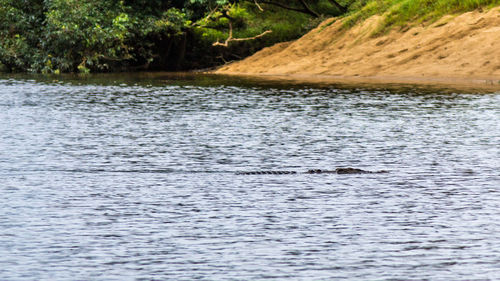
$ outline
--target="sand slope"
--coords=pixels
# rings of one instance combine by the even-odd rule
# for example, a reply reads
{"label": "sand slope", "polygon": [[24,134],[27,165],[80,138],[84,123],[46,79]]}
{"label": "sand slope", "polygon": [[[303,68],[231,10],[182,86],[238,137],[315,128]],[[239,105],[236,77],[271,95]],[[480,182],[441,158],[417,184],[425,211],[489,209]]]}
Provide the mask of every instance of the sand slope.
{"label": "sand slope", "polygon": [[373,33],[382,17],[375,16],[349,30],[342,29],[342,20],[329,19],[298,40],[280,44],[267,48],[244,60],[220,68],[217,72],[222,74],[309,75],[356,77],[423,77],[472,78],[491,79],[497,83],[500,79],[500,10],[498,7],[485,12],[476,11],[454,16],[447,16],[428,26],[418,26],[405,31],[393,31],[386,35],[373,37]]}

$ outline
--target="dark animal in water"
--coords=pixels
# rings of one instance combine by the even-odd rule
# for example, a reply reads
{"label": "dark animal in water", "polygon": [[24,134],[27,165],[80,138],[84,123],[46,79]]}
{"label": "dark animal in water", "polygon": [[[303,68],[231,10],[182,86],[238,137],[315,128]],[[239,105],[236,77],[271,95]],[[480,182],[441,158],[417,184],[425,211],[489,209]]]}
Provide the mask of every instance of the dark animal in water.
{"label": "dark animal in water", "polygon": [[[333,170],[311,169],[303,173],[306,174],[370,174],[387,173],[389,172],[384,170],[376,171],[370,171],[354,168],[337,168]],[[297,174],[300,172],[292,171],[251,171],[249,172],[238,172],[235,174],[242,175],[278,175],[293,174]]]}

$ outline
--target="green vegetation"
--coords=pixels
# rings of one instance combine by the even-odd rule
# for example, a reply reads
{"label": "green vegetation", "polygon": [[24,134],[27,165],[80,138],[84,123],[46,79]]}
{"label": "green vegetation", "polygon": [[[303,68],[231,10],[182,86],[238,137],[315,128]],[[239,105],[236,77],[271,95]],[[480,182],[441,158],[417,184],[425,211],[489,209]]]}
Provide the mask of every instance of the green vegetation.
{"label": "green vegetation", "polygon": [[360,21],[368,18],[374,15],[385,15],[383,24],[379,28],[378,32],[383,32],[394,26],[404,28],[410,25],[425,22],[432,22],[447,14],[451,14],[465,12],[484,7],[491,7],[500,4],[500,0],[363,0],[355,1],[350,7],[350,13],[345,26],[351,26]]}
{"label": "green vegetation", "polygon": [[38,0],[0,0],[0,71],[24,71],[48,73],[75,72],[96,72],[150,70],[182,70],[212,67],[229,61],[243,58],[266,46],[297,38],[315,26],[325,18],[330,16],[347,15],[347,26],[376,14],[384,14],[386,18],[380,32],[392,26],[403,27],[415,22],[432,21],[445,14],[465,11],[497,4],[500,0],[312,0],[232,0]]}
{"label": "green vegetation", "polygon": [[[295,39],[319,22],[320,14],[334,15],[339,13],[338,9],[326,0],[309,1],[308,8],[320,11],[313,16],[304,12],[299,1],[261,1],[259,5],[255,0],[240,1],[218,0],[20,0],[0,0],[0,64],[4,70],[50,73],[73,72],[95,72],[145,70],[177,70],[196,69],[210,67],[247,56],[261,48],[278,42]],[[227,46],[213,45],[214,41],[225,42],[230,35]],[[240,38],[255,38],[255,40],[240,40]],[[264,36],[257,36],[269,30]],[[284,8],[275,4],[285,4]]]}

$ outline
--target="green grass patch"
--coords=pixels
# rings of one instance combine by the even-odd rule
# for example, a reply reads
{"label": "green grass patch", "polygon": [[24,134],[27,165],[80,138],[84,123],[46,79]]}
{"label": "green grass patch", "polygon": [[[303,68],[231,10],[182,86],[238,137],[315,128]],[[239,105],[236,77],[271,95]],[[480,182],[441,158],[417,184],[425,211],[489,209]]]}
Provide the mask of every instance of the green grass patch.
{"label": "green grass patch", "polygon": [[448,14],[453,14],[466,12],[481,8],[489,8],[500,5],[500,0],[358,0],[350,8],[350,12],[346,15],[345,26],[350,27],[357,23],[374,15],[384,15],[384,20],[377,30],[375,35],[384,33],[394,27],[406,28],[413,25],[425,22],[431,23]]}

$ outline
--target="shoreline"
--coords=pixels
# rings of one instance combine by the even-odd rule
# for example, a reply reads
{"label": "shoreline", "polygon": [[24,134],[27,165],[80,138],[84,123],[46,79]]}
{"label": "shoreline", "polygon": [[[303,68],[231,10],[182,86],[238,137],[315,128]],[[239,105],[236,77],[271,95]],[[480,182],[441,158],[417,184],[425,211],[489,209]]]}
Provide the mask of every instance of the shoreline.
{"label": "shoreline", "polygon": [[212,71],[188,72],[135,72],[113,73],[87,74],[38,74],[16,73],[0,73],[0,79],[11,78],[16,78],[33,79],[52,82],[57,81],[85,80],[96,76],[105,81],[112,81],[119,82],[124,79],[130,82],[131,79],[137,82],[151,79],[159,81],[175,80],[182,78],[196,79],[196,77],[214,77],[227,78],[226,81],[246,81],[246,83],[274,83],[292,85],[298,85],[300,84],[323,87],[334,86],[377,88],[383,87],[388,88],[411,87],[431,89],[470,91],[475,91],[483,93],[500,93],[500,78],[494,77],[439,77],[392,76],[388,75],[368,76],[348,76],[313,74],[277,74],[233,73],[220,73],[216,70]]}
{"label": "shoreline", "polygon": [[375,76],[350,76],[311,74],[265,74],[243,73],[226,73],[208,72],[208,74],[221,75],[219,76],[238,77],[271,81],[280,82],[285,82],[293,84],[309,84],[326,85],[341,84],[349,86],[418,86],[432,88],[444,88],[460,90],[478,90],[490,92],[500,92],[500,77],[490,77],[486,78],[478,77],[438,77],[392,76],[383,75]]}
{"label": "shoreline", "polygon": [[486,11],[473,11],[462,14],[445,16],[437,21],[426,25],[420,24],[404,30],[393,30],[384,35],[376,36],[372,35],[384,18],[380,15],[371,17],[349,29],[345,29],[342,19],[334,18],[328,19],[298,40],[280,43],[264,49],[245,59],[221,67],[212,73],[271,79],[324,83],[409,84],[466,88],[478,88],[492,90],[500,90],[500,42],[497,38],[500,33],[500,8],[496,7]]}

